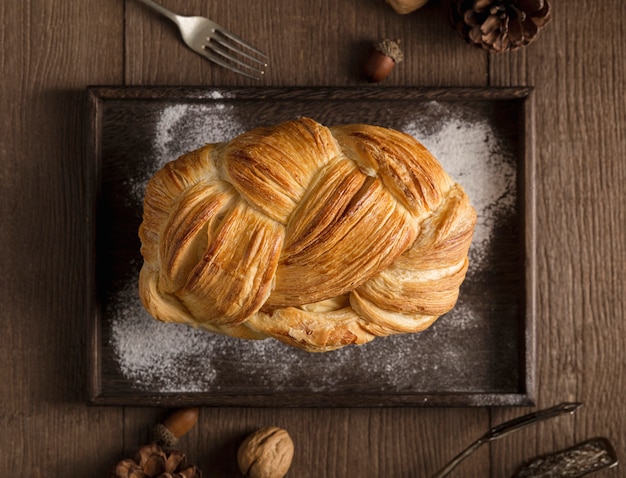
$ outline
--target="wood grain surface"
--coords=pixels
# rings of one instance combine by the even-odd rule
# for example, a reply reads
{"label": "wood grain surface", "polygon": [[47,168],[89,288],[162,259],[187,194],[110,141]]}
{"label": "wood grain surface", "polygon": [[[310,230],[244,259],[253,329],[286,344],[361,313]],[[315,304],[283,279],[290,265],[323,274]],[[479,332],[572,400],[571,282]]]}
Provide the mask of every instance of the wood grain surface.
{"label": "wood grain surface", "polygon": [[[0,192],[0,245],[0,318],[4,330],[0,337],[0,427],[0,476],[105,476],[116,461],[128,455],[147,440],[150,428],[166,412],[160,407],[86,406],[87,285],[85,281],[88,230],[85,182],[86,119],[84,93],[87,85],[284,86],[365,86],[359,70],[372,42],[388,37],[401,39],[406,57],[381,86],[533,86],[536,112],[537,328],[537,407],[411,408],[273,408],[203,407],[199,424],[180,443],[191,459],[210,477],[237,477],[235,450],[245,435],[258,427],[273,425],[288,429],[297,448],[289,477],[427,477],[491,426],[525,412],[567,400],[586,404],[578,413],[528,428],[478,451],[452,474],[456,477],[508,477],[524,459],[564,448],[593,436],[607,436],[622,459],[626,454],[626,417],[622,404],[626,389],[625,305],[626,227],[626,26],[620,16],[621,0],[554,2],[553,19],[536,42],[520,52],[495,56],[467,46],[448,25],[442,2],[435,0],[411,15],[399,16],[381,0],[260,0],[253,2],[218,2],[199,0],[163,0],[163,4],[182,13],[207,15],[270,53],[271,65],[265,78],[257,83],[215,67],[183,47],[173,26],[135,1],[79,2],[68,0],[7,0],[0,3]],[[597,476],[623,476],[620,465]]]}

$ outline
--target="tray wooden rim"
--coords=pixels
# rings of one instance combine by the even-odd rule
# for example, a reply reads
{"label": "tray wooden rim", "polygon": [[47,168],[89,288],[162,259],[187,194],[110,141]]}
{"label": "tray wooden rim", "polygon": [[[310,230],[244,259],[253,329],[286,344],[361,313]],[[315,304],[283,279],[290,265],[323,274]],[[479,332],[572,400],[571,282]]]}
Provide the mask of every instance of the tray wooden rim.
{"label": "tray wooden rim", "polygon": [[[93,405],[138,406],[238,406],[264,407],[340,407],[455,406],[533,406],[536,398],[536,252],[535,247],[536,223],[535,136],[533,86],[493,87],[382,87],[378,86],[334,87],[236,87],[150,86],[103,86],[86,87],[86,113],[89,124],[88,131],[85,174],[86,196],[90,207],[86,220],[88,227],[86,269],[87,307],[89,319],[87,343],[87,403]],[[197,101],[214,100],[216,91],[225,99],[242,100],[268,100],[297,99],[345,101],[371,99],[390,101],[425,100],[451,100],[521,101],[520,161],[523,161],[521,181],[524,265],[523,315],[520,319],[523,330],[520,336],[520,376],[519,393],[495,393],[465,392],[461,393],[361,394],[356,404],[352,395],[327,393],[304,394],[236,395],[213,393],[138,393],[133,398],[103,390],[101,336],[102,319],[96,291],[96,223],[98,198],[100,193],[101,145],[99,135],[103,102],[110,100],[174,100]]]}

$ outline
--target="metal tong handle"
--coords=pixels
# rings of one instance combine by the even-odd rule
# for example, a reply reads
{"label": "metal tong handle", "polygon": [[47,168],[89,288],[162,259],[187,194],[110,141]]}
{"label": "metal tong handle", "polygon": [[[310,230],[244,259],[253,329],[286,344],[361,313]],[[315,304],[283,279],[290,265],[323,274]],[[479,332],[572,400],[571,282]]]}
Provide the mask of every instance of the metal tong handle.
{"label": "metal tong handle", "polygon": [[583,403],[573,402],[564,402],[550,408],[530,413],[503,423],[492,428],[484,435],[469,446],[459,454],[442,469],[431,478],[442,478],[446,476],[463,461],[481,446],[486,443],[499,439],[511,433],[547,419],[555,417],[567,413],[573,413],[581,407]]}

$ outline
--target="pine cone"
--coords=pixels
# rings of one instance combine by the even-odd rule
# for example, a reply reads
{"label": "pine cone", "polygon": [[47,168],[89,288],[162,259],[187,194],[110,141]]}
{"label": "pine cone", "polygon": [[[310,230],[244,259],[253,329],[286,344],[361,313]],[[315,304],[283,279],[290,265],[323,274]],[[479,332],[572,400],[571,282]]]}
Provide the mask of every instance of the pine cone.
{"label": "pine cone", "polygon": [[536,39],[541,30],[550,20],[551,9],[550,0],[449,0],[449,8],[450,20],[462,37],[472,44],[491,52],[503,52],[516,50],[529,44]]}
{"label": "pine cone", "polygon": [[110,478],[201,478],[201,472],[195,466],[187,465],[185,454],[180,451],[174,450],[165,451],[155,444],[145,446],[138,450],[134,459],[126,459],[119,462],[111,473]]}

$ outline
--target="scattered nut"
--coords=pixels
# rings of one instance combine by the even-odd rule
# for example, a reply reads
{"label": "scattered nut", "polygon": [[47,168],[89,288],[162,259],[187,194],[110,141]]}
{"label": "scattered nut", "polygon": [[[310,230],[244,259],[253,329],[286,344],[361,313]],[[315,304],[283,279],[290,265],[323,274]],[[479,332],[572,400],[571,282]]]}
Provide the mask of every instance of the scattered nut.
{"label": "scattered nut", "polygon": [[400,40],[395,40],[385,39],[375,45],[368,59],[365,64],[364,71],[366,77],[372,82],[379,82],[385,79],[391,72],[395,65],[403,60],[403,54],[399,46]]}
{"label": "scattered nut", "polygon": [[411,13],[416,10],[424,6],[430,0],[385,0],[397,13],[402,14],[406,14]]}
{"label": "scattered nut", "polygon": [[281,478],[286,475],[291,464],[294,452],[294,444],[287,431],[277,427],[266,427],[249,434],[238,449],[237,460],[241,473],[247,478]]}
{"label": "scattered nut", "polygon": [[176,445],[181,437],[190,431],[198,421],[199,413],[199,408],[182,408],[175,411],[165,418],[162,423],[157,424],[153,429],[153,441],[159,445],[166,447],[172,447]]}

